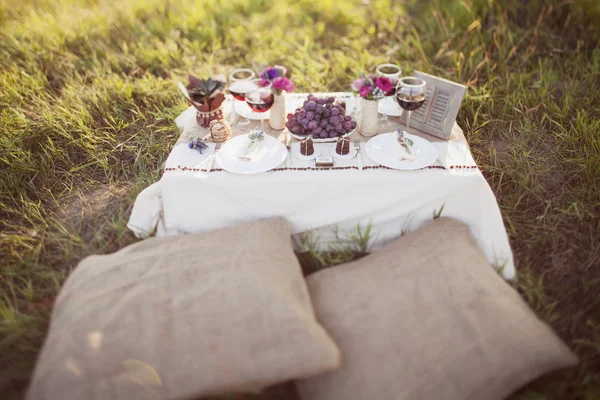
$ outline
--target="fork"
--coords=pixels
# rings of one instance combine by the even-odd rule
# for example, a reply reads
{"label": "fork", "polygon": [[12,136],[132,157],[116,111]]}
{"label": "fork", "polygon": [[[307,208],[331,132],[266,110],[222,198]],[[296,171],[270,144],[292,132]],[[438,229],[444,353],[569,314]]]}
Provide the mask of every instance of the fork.
{"label": "fork", "polygon": [[358,166],[359,170],[363,170],[363,164],[362,155],[360,151],[361,149],[359,140],[354,140],[356,141],[353,141],[355,149],[356,149],[357,153],[356,158],[357,158]]}
{"label": "fork", "polygon": [[211,171],[215,161],[217,154],[220,149],[222,144],[220,143],[216,143],[214,153],[210,156],[212,157],[207,160],[207,172],[209,172]]}

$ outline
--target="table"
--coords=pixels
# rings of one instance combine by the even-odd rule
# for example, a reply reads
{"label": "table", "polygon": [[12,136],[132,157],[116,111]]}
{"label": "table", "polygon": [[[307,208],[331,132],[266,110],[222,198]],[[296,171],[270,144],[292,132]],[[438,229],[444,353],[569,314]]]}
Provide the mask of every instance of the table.
{"label": "table", "polygon": [[[157,236],[202,232],[271,216],[285,216],[292,224],[296,246],[301,251],[306,239],[312,238],[321,250],[326,250],[332,243],[370,225],[375,236],[369,244],[374,251],[404,233],[415,230],[438,215],[458,219],[467,225],[492,266],[500,270],[506,279],[513,279],[515,272],[512,253],[499,208],[494,195],[473,159],[461,129],[456,124],[449,142],[421,134],[435,145],[439,154],[439,161],[425,169],[414,171],[391,170],[375,164],[366,154],[363,143],[361,147],[364,169],[359,169],[356,160],[336,160],[333,168],[314,168],[314,161],[301,161],[294,157],[290,168],[284,164],[269,172],[250,176],[232,174],[215,167],[208,173],[204,164],[213,152],[214,144],[202,154],[187,147],[188,140],[181,136],[165,163],[165,171],[161,179],[140,193],[133,207],[128,226],[138,237],[145,237],[155,232]],[[194,109],[190,107],[176,119],[177,126],[183,131],[196,128]],[[291,112],[306,98],[306,94],[287,95],[286,108]],[[348,93],[333,93],[337,98],[342,97],[347,102],[348,112],[356,111],[357,100]],[[283,133],[269,129],[266,132],[283,141]],[[321,151],[330,144],[317,143],[314,148]],[[355,132],[351,140],[368,140]]]}

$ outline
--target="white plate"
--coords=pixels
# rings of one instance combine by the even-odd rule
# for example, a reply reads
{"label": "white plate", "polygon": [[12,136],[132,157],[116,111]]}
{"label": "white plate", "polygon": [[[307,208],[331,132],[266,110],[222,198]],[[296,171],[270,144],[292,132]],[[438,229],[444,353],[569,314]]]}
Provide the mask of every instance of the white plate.
{"label": "white plate", "polygon": [[350,159],[356,156],[357,152],[355,147],[354,146],[352,142],[350,145],[349,153],[345,155],[341,155],[336,152],[336,146],[334,146],[330,147],[330,153],[334,158],[341,159]]}
{"label": "white plate", "polygon": [[397,137],[395,132],[391,132],[378,135],[369,140],[366,145],[366,151],[368,156],[374,161],[379,164],[393,169],[404,170],[414,170],[424,168],[433,164],[438,159],[438,152],[434,145],[425,139],[411,134],[405,134],[405,138],[409,138],[414,142],[411,151],[415,158],[413,161],[405,160],[398,160]]}
{"label": "white plate", "polygon": [[256,150],[252,149],[247,153],[253,159],[250,161],[243,161],[239,159],[248,147],[250,143],[247,135],[241,135],[233,138],[226,143],[217,154],[216,161],[220,167],[229,172],[239,174],[255,174],[268,171],[278,166],[285,161],[287,154],[287,150],[283,144],[271,136],[265,135],[265,139],[257,145]]}
{"label": "white plate", "polygon": [[309,156],[302,155],[300,152],[300,143],[296,142],[295,142],[291,144],[291,150],[293,154],[293,156],[301,160],[310,160],[314,159],[320,155],[320,151],[319,153],[315,147],[313,154]]}
{"label": "white plate", "polygon": [[242,117],[247,118],[251,120],[260,120],[264,117],[265,120],[268,120],[270,117],[270,110],[263,113],[259,113],[255,112],[244,102],[237,100],[233,100],[235,101],[234,106],[236,113]]}
{"label": "white plate", "polygon": [[[313,136],[313,142],[318,143],[328,143],[337,142],[337,141],[340,136],[335,136],[337,137],[329,138],[314,138]],[[291,132],[286,128],[285,128],[284,132],[289,132],[291,136],[299,140],[305,140],[308,136],[294,134]],[[355,129],[343,135],[343,137],[347,137],[352,135],[358,129],[358,125]]]}
{"label": "white plate", "polygon": [[402,116],[403,110],[398,104],[394,96],[385,97],[378,102],[378,113],[383,114],[390,116]]}

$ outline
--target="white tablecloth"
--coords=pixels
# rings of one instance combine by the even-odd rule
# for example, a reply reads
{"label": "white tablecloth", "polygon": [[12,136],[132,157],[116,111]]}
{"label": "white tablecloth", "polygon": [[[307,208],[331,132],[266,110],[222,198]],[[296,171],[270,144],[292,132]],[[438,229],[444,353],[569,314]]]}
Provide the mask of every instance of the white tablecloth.
{"label": "white tablecloth", "polygon": [[[365,227],[370,223],[375,236],[371,243],[373,251],[405,232],[415,230],[441,212],[441,216],[455,218],[466,224],[494,267],[500,268],[505,278],[514,278],[515,271],[512,254],[500,212],[494,195],[482,174],[477,168],[459,128],[455,126],[458,139],[450,142],[433,142],[439,152],[441,161],[429,168],[416,171],[397,171],[380,167],[370,160],[361,145],[365,169],[359,170],[355,159],[337,161],[333,170],[314,169],[314,161],[300,161],[294,157],[291,169],[282,164],[277,170],[250,176],[233,174],[220,170],[204,171],[205,162],[213,152],[214,144],[201,155],[198,151],[189,149],[185,140],[180,140],[169,156],[162,179],[139,194],[133,209],[128,226],[140,238],[155,232],[159,235],[171,235],[207,231],[256,219],[282,215],[293,223],[294,232],[299,237],[308,232],[318,239],[319,247],[326,248],[334,238],[356,232],[357,226]],[[175,120],[180,129],[193,125],[195,111],[190,108]],[[315,149],[323,151],[328,144],[317,144]],[[294,100],[289,98],[288,109],[295,108]]]}

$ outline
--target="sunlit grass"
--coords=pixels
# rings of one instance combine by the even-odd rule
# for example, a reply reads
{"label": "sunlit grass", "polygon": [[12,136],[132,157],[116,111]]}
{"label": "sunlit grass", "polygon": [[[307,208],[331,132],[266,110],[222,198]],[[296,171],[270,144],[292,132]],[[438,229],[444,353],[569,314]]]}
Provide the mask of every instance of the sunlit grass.
{"label": "sunlit grass", "polygon": [[[89,254],[111,252],[135,241],[125,226],[131,205],[141,189],[160,178],[161,166],[179,134],[172,121],[186,106],[173,85],[190,71],[200,76],[263,63],[286,64],[300,91],[345,91],[358,71],[372,71],[378,63],[393,61],[401,64],[406,74],[418,69],[466,84],[469,89],[458,118],[480,166],[498,199],[515,254],[519,277],[515,285],[535,312],[558,332],[583,360],[578,368],[539,380],[514,397],[526,399],[592,399],[600,390],[600,57],[600,7],[597,1],[502,1],[355,1],[173,0],[108,1],[98,0],[8,0],[0,4],[0,259],[0,394],[20,399],[42,342],[53,300],[65,278],[78,261]],[[371,232],[357,231],[353,238],[343,238],[331,253],[310,252],[309,270],[349,261],[366,252]]]}

